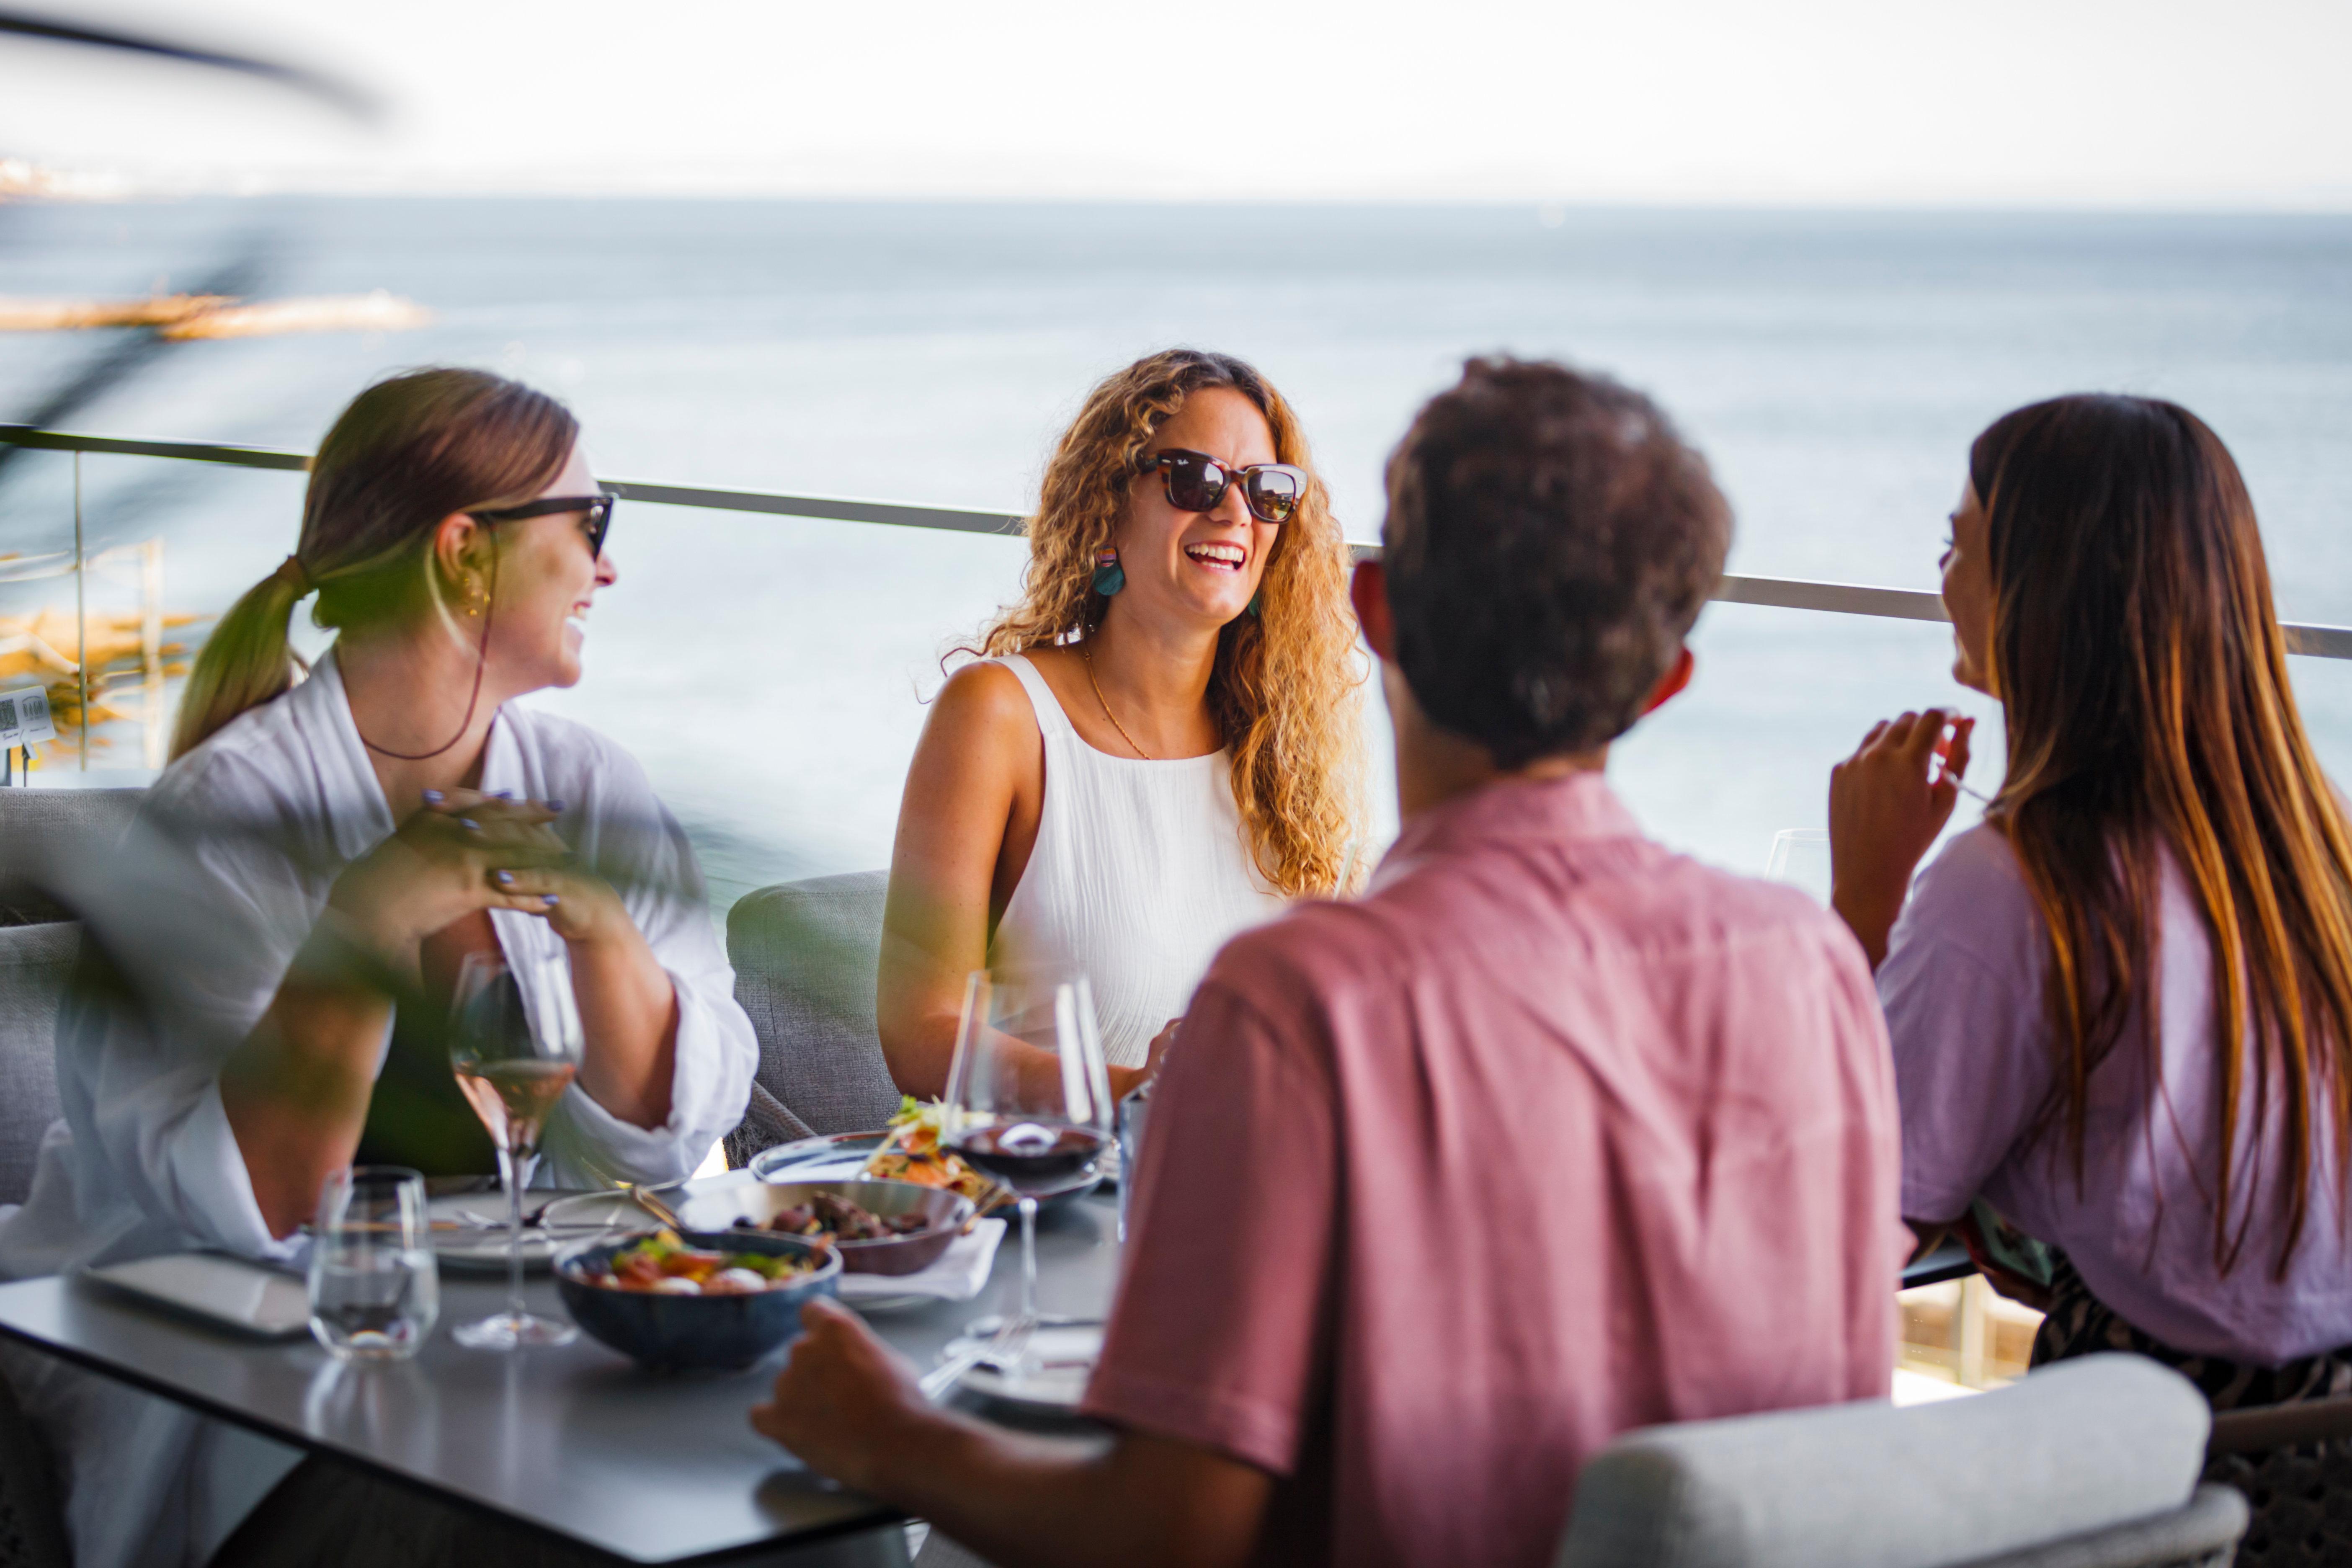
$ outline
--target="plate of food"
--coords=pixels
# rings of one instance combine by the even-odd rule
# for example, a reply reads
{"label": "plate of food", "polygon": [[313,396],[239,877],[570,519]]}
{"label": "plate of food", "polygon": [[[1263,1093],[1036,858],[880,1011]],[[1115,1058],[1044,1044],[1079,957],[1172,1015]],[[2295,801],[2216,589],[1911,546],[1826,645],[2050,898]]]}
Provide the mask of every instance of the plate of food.
{"label": "plate of food", "polygon": [[573,1320],[593,1337],[655,1371],[725,1371],[747,1367],[800,1334],[800,1309],[814,1295],[837,1295],[842,1262],[832,1247],[798,1237],[761,1232],[681,1233],[662,1227],[578,1244],[564,1252],[554,1268],[560,1293]]}
{"label": "plate of food", "polygon": [[683,1194],[676,1199],[680,1218],[696,1228],[710,1232],[740,1229],[827,1238],[841,1256],[845,1272],[901,1277],[919,1272],[936,1261],[976,1217],[976,1204],[960,1192],[903,1182],[852,1178],[751,1184]]}
{"label": "plate of food", "polygon": [[[884,1130],[825,1135],[772,1147],[753,1157],[749,1167],[761,1182],[769,1184],[853,1179],[905,1183],[957,1193],[971,1200],[982,1215],[1013,1205],[1013,1195],[944,1144],[942,1133],[946,1107],[940,1101],[920,1102],[909,1095]],[[1085,1196],[1090,1188],[1080,1188],[1040,1202],[1039,1212],[1046,1214]]]}
{"label": "plate of food", "polygon": [[[520,1247],[526,1270],[543,1273],[562,1248],[617,1228],[640,1227],[649,1222],[649,1215],[623,1192],[563,1193],[535,1189],[525,1192]],[[427,1199],[427,1213],[433,1247],[439,1266],[455,1273],[501,1272],[507,1268],[507,1202],[503,1193],[494,1191],[443,1193]]]}

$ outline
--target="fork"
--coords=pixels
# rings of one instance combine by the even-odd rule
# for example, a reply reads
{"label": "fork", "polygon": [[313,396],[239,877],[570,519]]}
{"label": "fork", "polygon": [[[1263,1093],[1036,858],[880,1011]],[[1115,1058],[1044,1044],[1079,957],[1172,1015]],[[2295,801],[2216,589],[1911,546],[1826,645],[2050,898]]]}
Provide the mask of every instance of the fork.
{"label": "fork", "polygon": [[935,1404],[949,1394],[964,1374],[977,1365],[986,1364],[1008,1371],[1017,1367],[1025,1357],[1029,1343],[1039,1323],[1035,1314],[1017,1314],[1007,1319],[988,1343],[965,1351],[923,1376],[918,1384],[926,1400]]}

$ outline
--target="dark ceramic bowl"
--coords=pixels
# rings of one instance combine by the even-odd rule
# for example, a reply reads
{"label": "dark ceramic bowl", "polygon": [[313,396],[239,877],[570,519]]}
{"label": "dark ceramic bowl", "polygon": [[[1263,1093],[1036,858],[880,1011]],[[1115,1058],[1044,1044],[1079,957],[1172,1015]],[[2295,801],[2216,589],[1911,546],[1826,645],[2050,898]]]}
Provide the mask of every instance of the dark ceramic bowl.
{"label": "dark ceramic bowl", "polygon": [[749,1184],[691,1194],[680,1203],[680,1216],[688,1223],[714,1232],[723,1226],[749,1227],[752,1234],[773,1234],[758,1229],[784,1209],[807,1204],[816,1193],[830,1193],[886,1219],[912,1215],[922,1217],[924,1228],[907,1235],[864,1241],[835,1240],[847,1272],[898,1277],[919,1271],[938,1259],[974,1218],[974,1205],[960,1194],[908,1183],[864,1180],[811,1181],[765,1184]]}
{"label": "dark ceramic bowl", "polygon": [[749,1366],[801,1334],[801,1308],[814,1296],[838,1296],[841,1258],[799,1237],[743,1230],[678,1233],[687,1244],[709,1250],[799,1257],[824,1254],[820,1268],[784,1287],[753,1293],[705,1296],[676,1295],[603,1287],[587,1282],[586,1274],[605,1268],[612,1256],[656,1232],[650,1229],[574,1246],[558,1258],[554,1271],[561,1296],[575,1322],[593,1337],[652,1370],[669,1372],[739,1370]]}

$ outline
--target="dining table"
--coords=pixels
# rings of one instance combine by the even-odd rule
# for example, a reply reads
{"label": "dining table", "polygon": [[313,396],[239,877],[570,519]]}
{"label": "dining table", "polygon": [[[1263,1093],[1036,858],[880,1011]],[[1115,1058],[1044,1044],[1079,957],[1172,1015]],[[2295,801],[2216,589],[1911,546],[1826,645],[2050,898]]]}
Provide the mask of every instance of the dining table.
{"label": "dining table", "polygon": [[[627,1563],[771,1563],[812,1568],[906,1563],[906,1518],[897,1510],[817,1476],[747,1425],[750,1406],[767,1396],[785,1349],[739,1373],[684,1375],[650,1373],[584,1334],[566,1346],[494,1353],[459,1348],[447,1328],[502,1308],[504,1276],[442,1270],[440,1324],[413,1360],[388,1363],[340,1363],[311,1339],[261,1341],[205,1326],[74,1276],[0,1283],[0,1335],[213,1417]],[[1039,1303],[1047,1311],[1097,1319],[1109,1306],[1118,1262],[1117,1198],[1100,1194],[1061,1205],[1038,1222]],[[1014,1307],[1021,1265],[1016,1231],[999,1248],[982,1292],[973,1300],[933,1300],[865,1312],[868,1324],[918,1370],[928,1370],[973,1317]],[[526,1286],[533,1312],[565,1316],[552,1280],[542,1274]],[[956,1397],[984,1415],[995,1408],[964,1393]],[[1016,1423],[1036,1424],[1035,1413],[998,1411]],[[749,1182],[750,1173],[734,1171],[706,1183]]]}

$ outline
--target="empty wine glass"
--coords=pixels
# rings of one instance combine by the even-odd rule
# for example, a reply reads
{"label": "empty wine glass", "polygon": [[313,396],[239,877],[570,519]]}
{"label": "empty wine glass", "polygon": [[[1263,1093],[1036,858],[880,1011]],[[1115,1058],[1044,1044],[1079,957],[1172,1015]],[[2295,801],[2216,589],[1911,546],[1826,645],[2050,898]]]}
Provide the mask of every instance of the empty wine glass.
{"label": "empty wine glass", "polygon": [[476,953],[466,957],[453,994],[450,1050],[456,1079],[498,1148],[500,1174],[508,1195],[509,1300],[506,1311],[454,1328],[453,1338],[471,1349],[506,1350],[527,1345],[562,1345],[576,1338],[577,1329],[569,1323],[533,1315],[525,1309],[520,1250],[522,1196],[536,1169],[545,1122],[579,1068],[583,1039],[567,966],[548,954],[527,959],[532,983],[527,990],[499,954]]}
{"label": "empty wine glass", "polygon": [[1825,830],[1792,828],[1777,832],[1769,857],[1765,874],[1768,879],[1796,886],[1808,893],[1825,908],[1831,904],[1832,889],[1832,865],[1829,835]]}
{"label": "empty wine glass", "polygon": [[1112,1140],[1114,1110],[1090,986],[1084,974],[1066,965],[1042,965],[974,971],[970,978],[945,1098],[944,1139],[963,1159],[1012,1190],[1017,1200],[1022,1229],[1022,1279],[1018,1323],[1033,1328],[1042,1321],[1036,1310],[1035,1218],[1038,1201],[1093,1185]]}
{"label": "empty wine glass", "polygon": [[431,1246],[424,1178],[415,1171],[398,1167],[362,1166],[334,1171],[325,1180],[317,1211],[309,1273],[310,1327],[314,1337],[340,1361],[398,1361],[415,1355],[430,1333],[438,1315],[437,1268]]}

